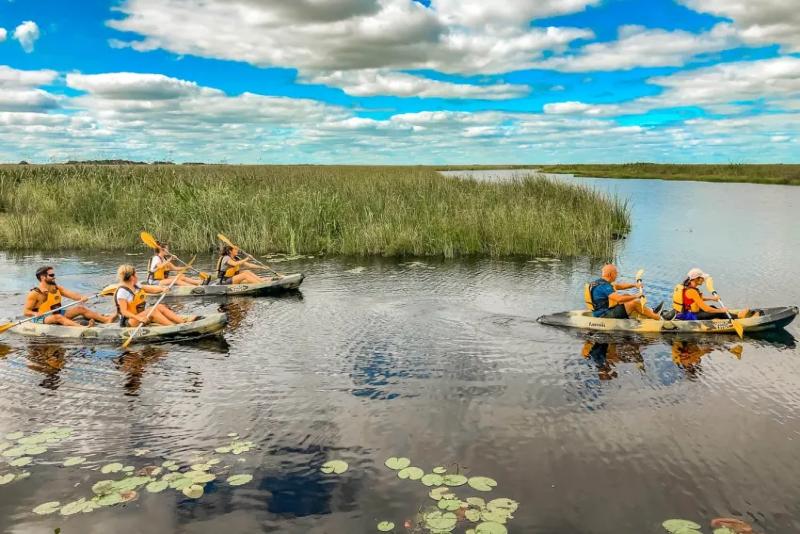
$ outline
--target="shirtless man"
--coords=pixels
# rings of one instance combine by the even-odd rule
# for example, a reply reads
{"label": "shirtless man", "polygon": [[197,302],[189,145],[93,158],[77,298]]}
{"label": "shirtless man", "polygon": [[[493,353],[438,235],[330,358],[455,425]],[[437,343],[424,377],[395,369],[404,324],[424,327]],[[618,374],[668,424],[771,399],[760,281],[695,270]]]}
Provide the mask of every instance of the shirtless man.
{"label": "shirtless man", "polygon": [[53,266],[44,266],[36,270],[36,277],[39,283],[37,287],[32,288],[26,299],[24,310],[24,315],[28,317],[37,317],[34,322],[46,324],[56,324],[66,326],[82,326],[73,319],[83,317],[93,322],[109,323],[113,321],[114,317],[101,314],[81,305],[77,305],[44,315],[52,310],[62,307],[62,296],[77,301],[87,301],[88,297],[66,289],[56,284],[55,274]]}

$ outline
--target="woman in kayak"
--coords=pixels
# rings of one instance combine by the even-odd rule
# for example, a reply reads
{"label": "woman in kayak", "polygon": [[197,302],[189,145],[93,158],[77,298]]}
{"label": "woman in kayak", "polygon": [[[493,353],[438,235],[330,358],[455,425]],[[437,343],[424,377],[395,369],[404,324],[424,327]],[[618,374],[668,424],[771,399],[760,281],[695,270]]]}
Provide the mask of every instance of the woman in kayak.
{"label": "woman in kayak", "polygon": [[172,263],[172,257],[169,253],[169,244],[158,242],[158,248],[148,264],[148,275],[146,283],[149,285],[170,285],[176,276],[178,279],[175,285],[184,286],[194,286],[201,285],[202,281],[198,279],[186,276],[180,272],[174,277],[170,276],[172,271],[186,270]]}
{"label": "woman in kayak", "polygon": [[247,267],[253,269],[257,269],[261,267],[249,262],[245,259],[237,259],[239,252],[239,248],[226,245],[221,250],[220,257],[217,262],[217,270],[219,283],[224,285],[250,283],[261,283],[270,281],[271,277],[260,277],[251,271],[247,270],[241,270],[242,267]]}
{"label": "woman in kayak", "polygon": [[118,270],[119,285],[114,295],[114,302],[120,318],[120,327],[136,327],[143,323],[147,324],[152,322],[165,326],[191,322],[197,317],[186,318],[178,315],[163,304],[158,304],[155,308],[146,306],[146,300],[147,294],[158,294],[167,291],[167,287],[148,285],[139,285],[135,267],[131,265],[121,265]]}
{"label": "woman in kayak", "polygon": [[[713,295],[703,295],[700,288],[709,276],[698,268],[692,268],[683,283],[676,286],[673,293],[673,308],[677,313],[674,319],[681,320],[695,320],[728,319],[729,308],[711,306],[707,301],[718,302],[720,297]],[[740,311],[737,318],[746,318],[750,311],[746,309]]]}

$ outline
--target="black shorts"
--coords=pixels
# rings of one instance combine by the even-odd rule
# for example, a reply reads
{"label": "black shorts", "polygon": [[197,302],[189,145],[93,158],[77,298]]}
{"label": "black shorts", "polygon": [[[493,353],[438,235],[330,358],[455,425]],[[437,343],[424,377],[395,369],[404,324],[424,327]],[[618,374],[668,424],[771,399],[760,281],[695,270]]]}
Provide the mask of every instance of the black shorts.
{"label": "black shorts", "polygon": [[606,310],[600,317],[602,318],[617,319],[629,319],[628,313],[623,305],[617,305]]}
{"label": "black shorts", "polygon": [[723,319],[728,319],[727,313],[723,312],[714,313],[701,310],[695,313],[697,320],[702,320]]}

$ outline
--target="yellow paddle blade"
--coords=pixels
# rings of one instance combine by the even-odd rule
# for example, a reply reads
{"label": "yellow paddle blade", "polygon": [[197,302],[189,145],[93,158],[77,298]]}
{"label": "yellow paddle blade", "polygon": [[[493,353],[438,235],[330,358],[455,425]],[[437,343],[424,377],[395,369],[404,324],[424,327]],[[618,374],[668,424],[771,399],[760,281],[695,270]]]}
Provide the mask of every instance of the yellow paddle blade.
{"label": "yellow paddle blade", "polygon": [[714,281],[712,277],[709,276],[705,281],[705,284],[711,293],[715,293],[714,285]]}
{"label": "yellow paddle blade", "polygon": [[229,246],[234,247],[234,245],[227,237],[220,233],[217,234],[218,239],[224,243]]}
{"label": "yellow paddle blade", "polygon": [[744,338],[744,328],[742,324],[737,320],[733,319],[735,320],[732,320],[733,327],[740,338]]}
{"label": "yellow paddle blade", "polygon": [[155,250],[159,248],[157,241],[152,234],[147,233],[149,232],[141,231],[140,236],[141,240],[150,248]]}
{"label": "yellow paddle blade", "polygon": [[8,330],[14,326],[16,324],[14,323],[6,323],[2,325],[0,325],[0,333],[2,333]]}
{"label": "yellow paddle blade", "polygon": [[111,284],[102,289],[100,293],[98,293],[102,296],[111,296],[115,293],[118,288],[118,284]]}
{"label": "yellow paddle blade", "polygon": [[734,355],[737,359],[741,359],[742,358],[743,350],[743,346],[741,345],[735,345],[737,346],[728,349],[730,353]]}

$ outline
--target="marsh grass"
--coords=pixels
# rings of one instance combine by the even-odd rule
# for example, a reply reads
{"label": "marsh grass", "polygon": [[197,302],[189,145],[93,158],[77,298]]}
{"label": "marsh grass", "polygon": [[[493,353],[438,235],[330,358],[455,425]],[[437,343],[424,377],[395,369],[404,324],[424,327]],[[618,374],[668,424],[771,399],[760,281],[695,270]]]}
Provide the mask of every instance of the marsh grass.
{"label": "marsh grass", "polygon": [[614,236],[627,232],[629,223],[627,205],[589,189],[555,182],[539,177],[519,178],[510,183],[488,183],[443,176],[428,167],[239,166],[137,166],[27,165],[0,167],[0,246],[9,249],[134,249],[142,247],[137,234],[144,228],[181,250],[206,251],[217,245],[216,232],[224,233],[252,253],[276,252],[398,256],[533,255],[612,257]]}

